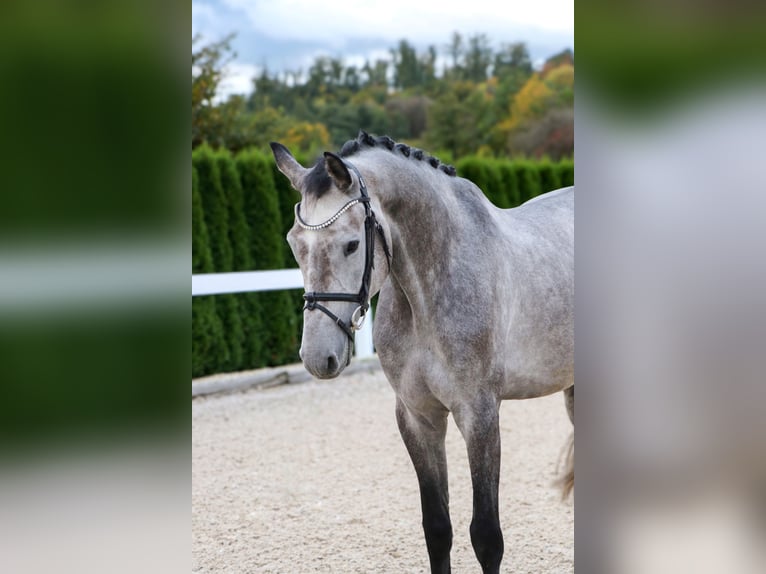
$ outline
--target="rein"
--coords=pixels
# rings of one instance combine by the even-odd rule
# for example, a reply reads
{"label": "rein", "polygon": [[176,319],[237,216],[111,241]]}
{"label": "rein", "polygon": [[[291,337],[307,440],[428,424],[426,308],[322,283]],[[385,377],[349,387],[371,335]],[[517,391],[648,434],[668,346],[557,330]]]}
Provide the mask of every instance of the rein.
{"label": "rein", "polygon": [[[357,168],[348,162],[344,162],[347,168],[351,169],[358,177],[360,189],[360,197],[351,200],[343,206],[331,217],[322,223],[315,225],[310,225],[303,220],[300,214],[300,202],[295,207],[295,214],[298,225],[304,229],[312,231],[320,231],[330,226],[336,221],[349,209],[360,202],[365,208],[365,265],[360,290],[356,293],[314,292],[306,292],[303,297],[305,301],[304,310],[319,310],[329,316],[347,336],[352,344],[354,340],[354,331],[361,329],[369,309],[369,291],[372,272],[374,268],[375,237],[376,232],[380,234],[384,251],[390,267],[390,252],[383,231],[370,206],[370,200],[364,180]],[[318,302],[336,301],[357,303],[358,307],[353,312],[348,324],[323,305]]]}

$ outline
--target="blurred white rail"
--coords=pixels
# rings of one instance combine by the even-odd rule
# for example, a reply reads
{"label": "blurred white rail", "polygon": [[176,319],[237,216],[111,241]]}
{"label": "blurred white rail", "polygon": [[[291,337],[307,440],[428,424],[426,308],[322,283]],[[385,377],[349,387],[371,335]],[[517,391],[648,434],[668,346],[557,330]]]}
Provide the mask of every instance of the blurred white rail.
{"label": "blurred white rail", "polygon": [[260,271],[201,274],[192,275],[192,296],[264,291],[303,288],[303,279],[299,269],[288,269],[284,270]]}
{"label": "blurred white rail", "polygon": [[126,310],[144,312],[157,307],[168,309],[184,295],[184,278],[188,270],[189,249],[187,238],[182,241],[158,237],[109,238],[96,236],[88,242],[62,239],[57,243],[42,243],[38,245],[0,246],[0,322],[9,318],[40,317],[92,314],[109,316]]}

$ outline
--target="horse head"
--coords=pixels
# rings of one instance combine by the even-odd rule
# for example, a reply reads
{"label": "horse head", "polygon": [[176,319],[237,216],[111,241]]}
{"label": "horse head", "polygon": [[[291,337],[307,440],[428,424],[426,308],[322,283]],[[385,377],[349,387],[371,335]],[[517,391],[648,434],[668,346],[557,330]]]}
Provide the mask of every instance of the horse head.
{"label": "horse head", "polygon": [[370,197],[365,180],[356,167],[334,153],[325,152],[324,157],[311,168],[304,168],[283,145],[273,142],[271,146],[278,167],[301,195],[301,201],[295,208],[295,223],[287,235],[287,241],[302,272],[305,291],[304,322],[300,356],[307,370],[318,378],[333,378],[339,375],[350,362],[355,330],[360,328],[369,309],[370,298],[380,289],[390,270],[389,231],[374,197]]}

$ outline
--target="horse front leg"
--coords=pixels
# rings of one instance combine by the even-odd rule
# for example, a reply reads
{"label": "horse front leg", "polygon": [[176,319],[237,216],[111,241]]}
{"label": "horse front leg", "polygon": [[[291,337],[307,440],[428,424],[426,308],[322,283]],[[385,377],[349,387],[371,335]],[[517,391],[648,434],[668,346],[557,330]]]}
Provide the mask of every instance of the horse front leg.
{"label": "horse front leg", "polygon": [[498,574],[504,551],[504,544],[499,518],[498,500],[500,464],[499,402],[493,399],[488,398],[454,412],[455,420],[466,442],[473,487],[473,514],[470,529],[471,540],[477,558],[484,574]]}
{"label": "horse front leg", "polygon": [[452,545],[452,528],[449,512],[448,479],[445,446],[445,437],[447,425],[447,411],[427,415],[412,412],[401,400],[397,398],[396,409],[396,417],[400,432],[416,471],[420,490],[423,528],[425,536],[432,574],[445,574],[450,572],[450,552]]}

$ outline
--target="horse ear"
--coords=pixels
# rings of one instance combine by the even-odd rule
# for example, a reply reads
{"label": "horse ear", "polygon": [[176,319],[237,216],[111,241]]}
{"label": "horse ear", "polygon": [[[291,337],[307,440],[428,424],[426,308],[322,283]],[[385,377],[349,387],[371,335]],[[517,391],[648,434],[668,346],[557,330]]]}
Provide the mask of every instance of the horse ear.
{"label": "horse ear", "polygon": [[342,191],[348,191],[352,184],[352,178],[346,165],[342,159],[337,155],[331,152],[325,152],[324,154],[326,170],[331,177],[338,188]]}
{"label": "horse ear", "polygon": [[290,181],[292,185],[296,190],[300,191],[300,184],[305,174],[308,170],[299,164],[297,160],[292,155],[287,147],[277,142],[271,142],[270,145],[278,168]]}

